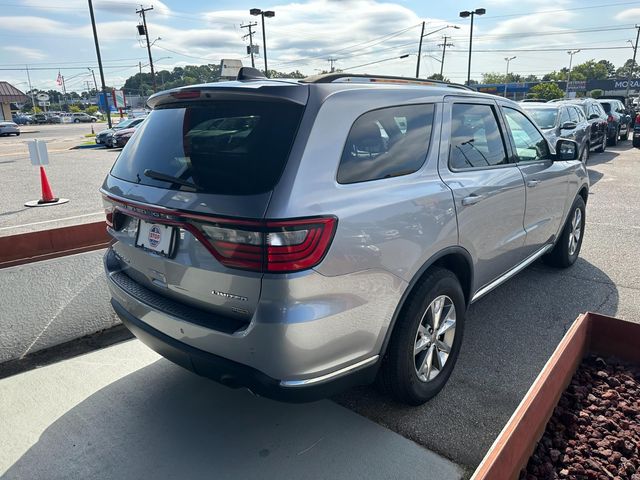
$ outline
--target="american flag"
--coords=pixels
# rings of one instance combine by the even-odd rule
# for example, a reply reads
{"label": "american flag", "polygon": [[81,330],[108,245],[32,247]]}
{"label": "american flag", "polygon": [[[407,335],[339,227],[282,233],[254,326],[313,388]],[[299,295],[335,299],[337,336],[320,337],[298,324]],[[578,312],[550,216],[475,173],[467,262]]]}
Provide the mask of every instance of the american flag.
{"label": "american flag", "polygon": [[56,82],[58,86],[61,86],[63,83],[63,77],[62,77],[60,72],[59,71]]}

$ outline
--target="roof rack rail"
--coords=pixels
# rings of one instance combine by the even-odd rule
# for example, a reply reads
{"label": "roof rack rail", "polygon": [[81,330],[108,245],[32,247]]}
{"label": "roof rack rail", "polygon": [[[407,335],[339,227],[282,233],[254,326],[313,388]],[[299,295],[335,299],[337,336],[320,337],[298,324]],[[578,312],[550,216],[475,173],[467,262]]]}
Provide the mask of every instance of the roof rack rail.
{"label": "roof rack rail", "polygon": [[438,80],[396,76],[359,74],[353,74],[344,72],[332,73],[309,76],[299,81],[303,83],[377,83],[400,84],[423,85],[436,85],[472,91],[476,91],[465,85],[446,82]]}

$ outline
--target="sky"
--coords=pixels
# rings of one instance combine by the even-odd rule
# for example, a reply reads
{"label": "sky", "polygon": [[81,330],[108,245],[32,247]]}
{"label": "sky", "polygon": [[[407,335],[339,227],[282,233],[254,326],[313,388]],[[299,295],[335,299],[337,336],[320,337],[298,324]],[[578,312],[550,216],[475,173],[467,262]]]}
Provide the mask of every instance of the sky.
{"label": "sky", "polygon": [[[466,81],[470,28],[469,18],[459,18],[459,11],[486,8],[486,15],[475,17],[471,77],[479,80],[483,72],[506,72],[506,58],[516,56],[508,63],[511,73],[540,75],[569,65],[568,50],[582,49],[573,58],[574,64],[591,59],[606,59],[619,66],[632,56],[636,33],[635,24],[640,22],[640,1],[604,0],[471,0],[458,1],[408,0],[305,0],[272,2],[268,0],[162,0],[142,4],[154,9],[146,13],[156,71],[191,64],[218,64],[221,59],[241,59],[244,65],[250,65],[250,58],[246,55],[247,29],[240,25],[258,20],[254,42],[263,47],[260,18],[249,15],[249,8],[273,9],[275,17],[265,19],[269,68],[284,71],[298,70],[309,75],[329,69],[329,59],[335,59],[335,67],[359,73],[415,76],[421,24],[426,22],[420,73],[421,78],[440,72],[443,36],[449,36],[443,71],[450,81]],[[60,89],[56,82],[59,70],[65,78],[67,90],[83,91],[94,81],[88,68],[93,68],[100,84],[87,0],[0,0],[0,78],[26,92],[30,80],[33,87],[41,90]],[[139,2],[127,0],[93,0],[107,86],[121,87],[127,78],[142,69],[149,72],[147,50],[137,32]],[[256,67],[263,68],[264,62],[256,57]]]}

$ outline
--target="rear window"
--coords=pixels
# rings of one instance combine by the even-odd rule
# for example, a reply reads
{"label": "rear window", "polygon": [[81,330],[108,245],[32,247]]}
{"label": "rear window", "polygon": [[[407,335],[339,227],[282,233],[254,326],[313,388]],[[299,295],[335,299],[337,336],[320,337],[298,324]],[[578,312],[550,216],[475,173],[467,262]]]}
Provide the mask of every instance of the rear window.
{"label": "rear window", "polygon": [[425,104],[385,108],[368,112],[359,117],[350,130],[343,152],[337,175],[338,183],[345,184],[362,182],[405,175],[417,171],[425,161],[431,136],[434,108],[433,104]]}
{"label": "rear window", "polygon": [[611,104],[607,102],[600,102],[600,103],[604,109],[606,113],[610,113],[611,111]]}
{"label": "rear window", "polygon": [[[214,194],[245,195],[261,193],[273,189],[282,172],[294,139],[304,107],[296,104],[268,102],[217,102],[154,110],[140,126],[119,156],[111,172],[113,176],[123,180],[167,189],[197,191]],[[166,177],[175,177],[175,182]]]}
{"label": "rear window", "polygon": [[541,129],[550,129],[555,127],[557,119],[558,113],[558,108],[540,108],[530,109],[525,107],[528,114],[536,123]]}

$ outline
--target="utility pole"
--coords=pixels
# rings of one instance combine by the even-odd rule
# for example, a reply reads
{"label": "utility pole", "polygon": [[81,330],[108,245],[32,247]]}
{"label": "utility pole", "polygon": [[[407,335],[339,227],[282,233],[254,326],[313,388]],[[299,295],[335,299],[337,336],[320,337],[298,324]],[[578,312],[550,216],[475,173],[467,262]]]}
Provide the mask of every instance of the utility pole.
{"label": "utility pole", "polygon": [[443,43],[438,45],[443,47],[442,55],[440,73],[440,75],[443,79],[443,71],[445,56],[446,49],[449,45],[449,47],[453,47],[455,45],[451,43],[448,43],[448,40],[452,38],[444,35],[443,39]]}
{"label": "utility pole", "polygon": [[96,92],[98,91],[98,88],[96,80],[95,73],[93,69],[89,67],[87,67],[91,72],[92,73],[94,85]]}
{"label": "utility pole", "polygon": [[242,28],[248,28],[249,33],[248,34],[243,36],[242,38],[244,39],[248,37],[249,39],[249,49],[251,57],[251,64],[254,69],[255,67],[254,52],[253,39],[253,35],[255,32],[251,29],[255,26],[257,26],[257,22],[252,22],[254,23],[249,22],[249,24],[239,26]]}
{"label": "utility pole", "polygon": [[63,100],[65,105],[68,105],[66,95],[66,87],[65,83],[64,76],[61,76],[62,82]]}
{"label": "utility pole", "polygon": [[573,56],[581,51],[582,50],[579,49],[575,50],[571,50],[566,52],[570,55],[570,60],[568,72],[567,77],[567,82],[565,90],[565,97],[568,97],[569,84],[572,66],[572,62]]}
{"label": "utility pole", "polygon": [[330,58],[326,60],[329,62],[330,66],[330,72],[333,73],[335,72],[335,70],[334,66],[337,59],[333,58]]}
{"label": "utility pole", "polygon": [[142,65],[140,61],[139,63],[139,67],[140,89],[140,94],[139,92],[140,98],[142,98],[143,94],[143,89],[142,70]]}
{"label": "utility pole", "polygon": [[[145,8],[140,4],[140,10],[135,11],[142,16],[144,33],[146,40],[151,73],[152,77],[153,91],[155,94],[157,90],[157,85],[152,57],[147,25],[145,12],[153,10],[153,6]],[[138,29],[138,30],[140,34],[140,29]]]}
{"label": "utility pole", "polygon": [[110,107],[109,107],[107,94],[102,63],[101,58],[97,33],[94,13],[93,9],[92,0],[88,0],[88,4],[89,8],[92,26],[95,45],[99,69],[101,80],[102,91],[104,98],[106,106],[106,112],[107,116],[108,126],[110,129],[112,126],[110,111]]}
{"label": "utility pole", "polygon": [[416,73],[415,78],[419,78],[420,65],[421,57],[422,45],[424,36],[424,32],[426,23],[427,22],[423,21],[422,24],[421,32],[419,42],[419,46],[417,60],[416,69]]}
{"label": "utility pole", "polygon": [[636,57],[638,45],[638,41],[640,37],[640,25],[635,24],[635,27],[637,31],[636,39],[634,47],[633,46],[634,51],[632,63],[631,67],[629,71],[627,79],[626,98],[626,102],[628,103],[631,79],[633,75],[635,67]]}
{"label": "utility pole", "polygon": [[28,65],[25,65],[27,74],[29,87],[31,99],[32,101],[32,108],[34,113],[36,112],[35,107],[36,109],[35,101],[33,93],[33,89],[31,84],[29,70]]}

